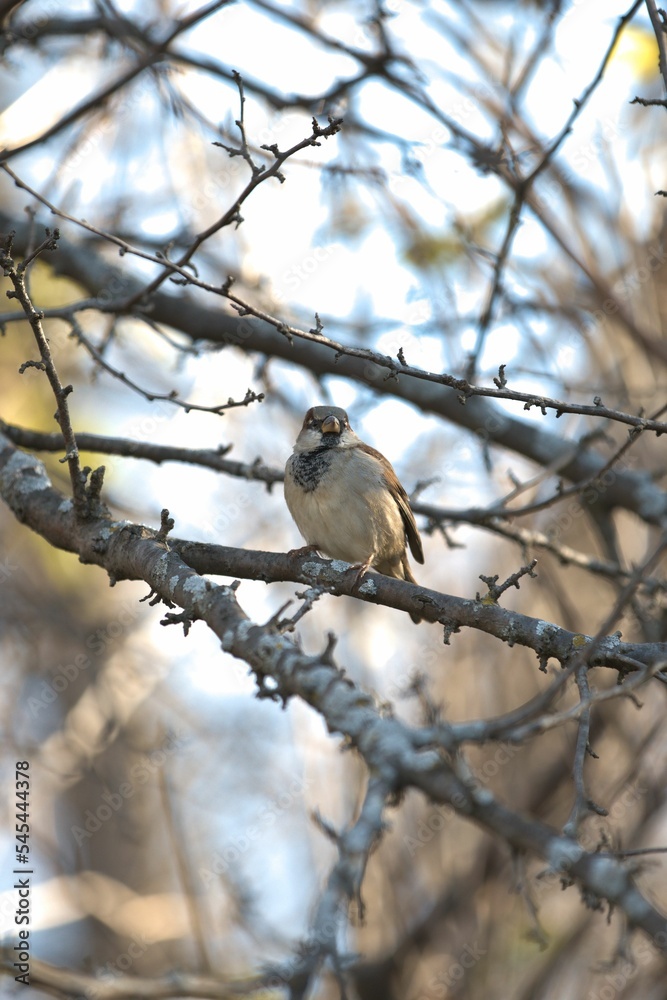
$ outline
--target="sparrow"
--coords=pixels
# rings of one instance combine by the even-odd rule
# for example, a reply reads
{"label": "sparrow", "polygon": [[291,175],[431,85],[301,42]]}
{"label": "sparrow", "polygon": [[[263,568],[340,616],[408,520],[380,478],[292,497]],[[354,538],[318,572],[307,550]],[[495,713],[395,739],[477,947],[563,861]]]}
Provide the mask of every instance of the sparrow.
{"label": "sparrow", "polygon": [[[346,411],[338,407],[316,406],[307,411],[292,454],[286,464],[284,489],[287,506],[300,532],[310,547],[332,558],[359,565],[358,580],[371,567],[388,576],[416,583],[408,562],[407,544],[418,564],[424,562],[422,543],[407,494],[389,461],[378,451],[362,441],[351,428]],[[417,623],[422,619],[415,613],[410,613],[412,620]]]}

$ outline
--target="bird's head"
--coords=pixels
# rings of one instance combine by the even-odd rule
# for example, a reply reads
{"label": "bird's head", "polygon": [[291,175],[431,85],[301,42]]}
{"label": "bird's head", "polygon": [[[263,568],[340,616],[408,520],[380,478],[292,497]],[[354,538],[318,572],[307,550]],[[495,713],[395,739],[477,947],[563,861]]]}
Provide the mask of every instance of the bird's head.
{"label": "bird's head", "polygon": [[325,447],[351,447],[358,443],[358,439],[350,427],[348,415],[344,409],[332,406],[316,406],[309,409],[305,416],[303,424],[295,445],[295,450],[299,452],[309,451]]}

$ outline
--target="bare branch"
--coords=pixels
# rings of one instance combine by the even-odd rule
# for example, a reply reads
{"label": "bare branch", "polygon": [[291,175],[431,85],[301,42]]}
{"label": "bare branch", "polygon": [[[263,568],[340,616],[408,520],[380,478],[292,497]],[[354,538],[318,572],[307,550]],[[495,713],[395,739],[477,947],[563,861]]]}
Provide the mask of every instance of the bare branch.
{"label": "bare branch", "polygon": [[3,164],[13,157],[47,141],[54,136],[62,132],[75,122],[84,117],[93,109],[105,103],[111,95],[118,92],[147,69],[162,59],[170,44],[182,33],[186,31],[218,9],[231,2],[231,0],[214,0],[212,2],[180,20],[176,23],[163,42],[156,46],[134,66],[118,77],[75,108],[44,132],[19,146],[0,152],[0,160]]}
{"label": "bare branch", "polygon": [[654,0],[646,0],[646,5],[659,49],[659,66],[665,88],[667,91],[667,47],[665,39],[666,24],[664,11],[658,11]]}
{"label": "bare branch", "polygon": [[[152,320],[183,331],[190,338],[234,345],[248,352],[258,351],[303,367],[318,377],[329,374],[344,376],[371,387],[380,385],[384,394],[412,403],[424,411],[438,414],[478,435],[481,439],[517,451],[541,465],[567,454],[567,463],[560,471],[562,476],[574,482],[584,481],[599,474],[604,463],[596,452],[554,433],[532,426],[490,407],[482,398],[469,399],[465,406],[458,405],[458,393],[443,393],[416,379],[384,381],[383,355],[377,364],[358,357],[341,356],[315,342],[288,342],[286,338],[260,323],[249,320],[232,320],[192,299],[156,294],[152,299]],[[612,480],[604,485],[604,505],[633,510],[649,523],[658,525],[667,515],[667,496],[648,473],[616,468]],[[75,278],[96,294],[110,287],[129,287],[139,290],[138,282],[99,258],[89,246],[82,252],[69,253],[66,246],[62,245],[53,264],[59,272]],[[85,308],[115,309],[104,297],[99,301],[87,300]],[[50,315],[62,315],[62,310],[49,310]]]}
{"label": "bare branch", "polygon": [[[173,547],[167,551],[151,532],[126,525],[118,526],[103,518],[80,522],[62,510],[62,495],[52,488],[40,464],[12,447],[0,439],[0,491],[12,510],[18,503],[24,521],[57,546],[78,551],[83,560],[103,566],[113,579],[144,579],[163,601],[179,605],[190,620],[204,620],[220,640],[223,649],[249,664],[261,688],[270,677],[274,696],[284,701],[297,696],[320,712],[331,732],[342,732],[357,750],[371,772],[379,773],[391,789],[416,787],[433,800],[451,805],[461,816],[471,819],[508,842],[515,850],[533,852],[554,869],[579,882],[592,900],[606,899],[624,913],[630,925],[644,930],[658,949],[667,952],[667,921],[638,890],[629,871],[613,855],[587,852],[577,842],[545,824],[502,806],[489,791],[461,778],[440,753],[424,750],[418,733],[395,718],[382,718],[371,697],[359,690],[334,663],[330,647],[321,655],[307,655],[286,636],[250,622],[238,603],[234,586],[216,586],[190,569]],[[607,640],[596,639],[596,656],[602,655]],[[384,798],[385,786],[379,785],[373,807]],[[374,820],[368,828],[377,829]],[[387,581],[405,586],[401,581]],[[362,843],[369,843],[364,833]]]}
{"label": "bare branch", "polygon": [[12,258],[13,248],[12,244],[13,234],[7,238],[0,254],[0,262],[5,276],[10,278],[14,290],[7,295],[17,299],[32,329],[40,355],[40,362],[26,362],[22,367],[23,371],[29,366],[38,367],[45,372],[54,395],[57,408],[55,418],[61,428],[65,452],[63,461],[67,461],[72,487],[74,507],[78,517],[85,517],[88,509],[85,487],[86,476],[82,472],[79,462],[79,453],[70,417],[67,397],[74,390],[71,385],[63,386],[58,375],[48,341],[42,327],[42,314],[35,309],[27,291],[26,274],[29,264],[46,250],[52,251],[56,249],[60,233],[57,229],[52,232],[46,229],[46,239],[27,257],[17,266]]}

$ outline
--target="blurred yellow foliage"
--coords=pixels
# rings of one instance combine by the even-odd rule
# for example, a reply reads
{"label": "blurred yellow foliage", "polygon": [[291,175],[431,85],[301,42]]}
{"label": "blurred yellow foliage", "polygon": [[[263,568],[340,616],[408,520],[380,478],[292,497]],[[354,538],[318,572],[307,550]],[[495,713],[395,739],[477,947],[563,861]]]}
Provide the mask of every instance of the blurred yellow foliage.
{"label": "blurred yellow foliage", "polygon": [[649,28],[641,28],[637,26],[629,26],[621,35],[612,53],[612,59],[618,59],[628,64],[639,83],[648,83],[655,78],[659,70],[658,62],[659,58],[658,48],[655,36]]}
{"label": "blurred yellow foliage", "polygon": [[459,261],[467,246],[487,246],[493,242],[491,230],[498,221],[505,218],[508,207],[508,201],[501,197],[479,212],[463,218],[457,218],[449,229],[442,233],[435,233],[426,229],[412,216],[407,220],[405,206],[401,206],[401,215],[409,238],[405,243],[404,258],[407,262],[420,269],[437,268]]}

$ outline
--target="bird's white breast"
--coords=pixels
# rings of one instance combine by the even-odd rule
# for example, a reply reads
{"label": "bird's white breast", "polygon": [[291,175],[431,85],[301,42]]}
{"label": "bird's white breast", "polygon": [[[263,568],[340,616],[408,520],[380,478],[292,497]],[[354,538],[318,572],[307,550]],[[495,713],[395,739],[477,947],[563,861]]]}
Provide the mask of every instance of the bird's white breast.
{"label": "bird's white breast", "polygon": [[294,480],[294,471],[302,456],[293,455],[288,462],[285,489],[286,502],[299,529],[307,542],[331,557],[354,563],[363,562],[374,554],[391,561],[400,558],[405,546],[405,532],[400,512],[382,476],[382,468],[377,460],[358,448],[333,448],[315,488],[305,489]]}

